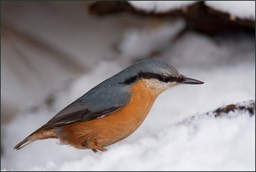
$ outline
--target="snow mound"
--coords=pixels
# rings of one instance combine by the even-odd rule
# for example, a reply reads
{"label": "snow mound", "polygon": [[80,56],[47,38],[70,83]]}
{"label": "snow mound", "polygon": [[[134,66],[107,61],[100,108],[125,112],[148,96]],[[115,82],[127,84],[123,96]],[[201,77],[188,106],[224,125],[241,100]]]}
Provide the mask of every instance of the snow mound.
{"label": "snow mound", "polygon": [[29,148],[13,153],[13,157],[9,162],[9,170],[72,170],[165,170],[249,170],[254,170],[255,148],[255,115],[251,116],[246,112],[233,112],[236,114],[231,118],[224,116],[217,118],[210,115],[199,115],[191,119],[176,123],[171,123],[157,132],[149,134],[142,135],[132,142],[128,142],[118,143],[110,147],[108,151],[94,154],[90,151],[80,151],[53,143],[36,143]]}

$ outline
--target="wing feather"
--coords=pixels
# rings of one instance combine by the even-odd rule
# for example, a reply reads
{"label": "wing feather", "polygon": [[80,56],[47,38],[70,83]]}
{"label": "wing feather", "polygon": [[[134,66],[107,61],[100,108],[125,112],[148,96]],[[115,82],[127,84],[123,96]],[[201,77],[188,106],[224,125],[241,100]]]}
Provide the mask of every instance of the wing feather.
{"label": "wing feather", "polygon": [[71,123],[79,121],[88,121],[96,119],[109,114],[119,109],[127,104],[128,104],[130,97],[129,93],[125,91],[118,91],[118,92],[113,88],[108,89],[104,88],[106,89],[97,89],[99,90],[94,89],[90,91],[66,107],[58,113],[55,116],[38,130],[61,126]]}

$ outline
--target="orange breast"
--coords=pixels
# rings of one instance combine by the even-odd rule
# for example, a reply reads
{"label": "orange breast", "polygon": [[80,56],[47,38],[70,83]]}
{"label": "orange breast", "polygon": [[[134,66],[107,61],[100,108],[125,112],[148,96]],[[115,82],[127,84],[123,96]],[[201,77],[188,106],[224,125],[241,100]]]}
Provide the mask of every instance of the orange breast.
{"label": "orange breast", "polygon": [[64,126],[61,132],[62,132],[64,137],[60,138],[62,142],[73,145],[78,148],[85,148],[81,144],[84,140],[89,140],[93,142],[102,147],[105,147],[125,138],[131,134],[139,127],[146,117],[159,93],[148,88],[143,81],[139,80],[134,85],[132,88],[132,95],[129,104],[117,111],[107,116],[90,121],[81,122],[77,122]]}

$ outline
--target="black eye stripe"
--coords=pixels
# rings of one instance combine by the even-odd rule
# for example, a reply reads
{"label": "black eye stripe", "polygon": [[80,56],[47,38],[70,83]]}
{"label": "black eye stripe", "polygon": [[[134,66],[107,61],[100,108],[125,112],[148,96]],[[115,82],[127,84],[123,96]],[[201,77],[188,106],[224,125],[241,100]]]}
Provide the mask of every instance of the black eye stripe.
{"label": "black eye stripe", "polygon": [[178,82],[183,78],[179,77],[172,77],[164,75],[153,73],[145,73],[141,72],[140,74],[139,72],[139,76],[140,78],[149,79],[153,79],[151,78],[157,79],[163,82]]}
{"label": "black eye stripe", "polygon": [[120,83],[121,84],[129,85],[130,84],[135,82],[138,78],[149,79],[158,79],[159,81],[166,82],[166,83],[169,82],[178,82],[182,81],[182,77],[172,77],[164,75],[153,73],[149,73],[141,72],[136,76],[134,76],[127,79],[125,81]]}

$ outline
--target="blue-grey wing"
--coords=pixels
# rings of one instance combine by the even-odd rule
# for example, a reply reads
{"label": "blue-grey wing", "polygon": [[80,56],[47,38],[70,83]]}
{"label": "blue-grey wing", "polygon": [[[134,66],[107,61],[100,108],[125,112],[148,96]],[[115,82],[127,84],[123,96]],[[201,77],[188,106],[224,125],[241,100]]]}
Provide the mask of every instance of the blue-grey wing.
{"label": "blue-grey wing", "polygon": [[89,121],[109,114],[115,111],[128,104],[130,99],[130,94],[125,90],[121,91],[123,90],[118,89],[119,91],[113,88],[110,88],[106,89],[94,89],[90,91],[86,94],[75,101],[66,107],[58,113],[50,120],[43,126],[39,129],[53,128],[52,127],[60,126],[74,122],[81,121]]}

